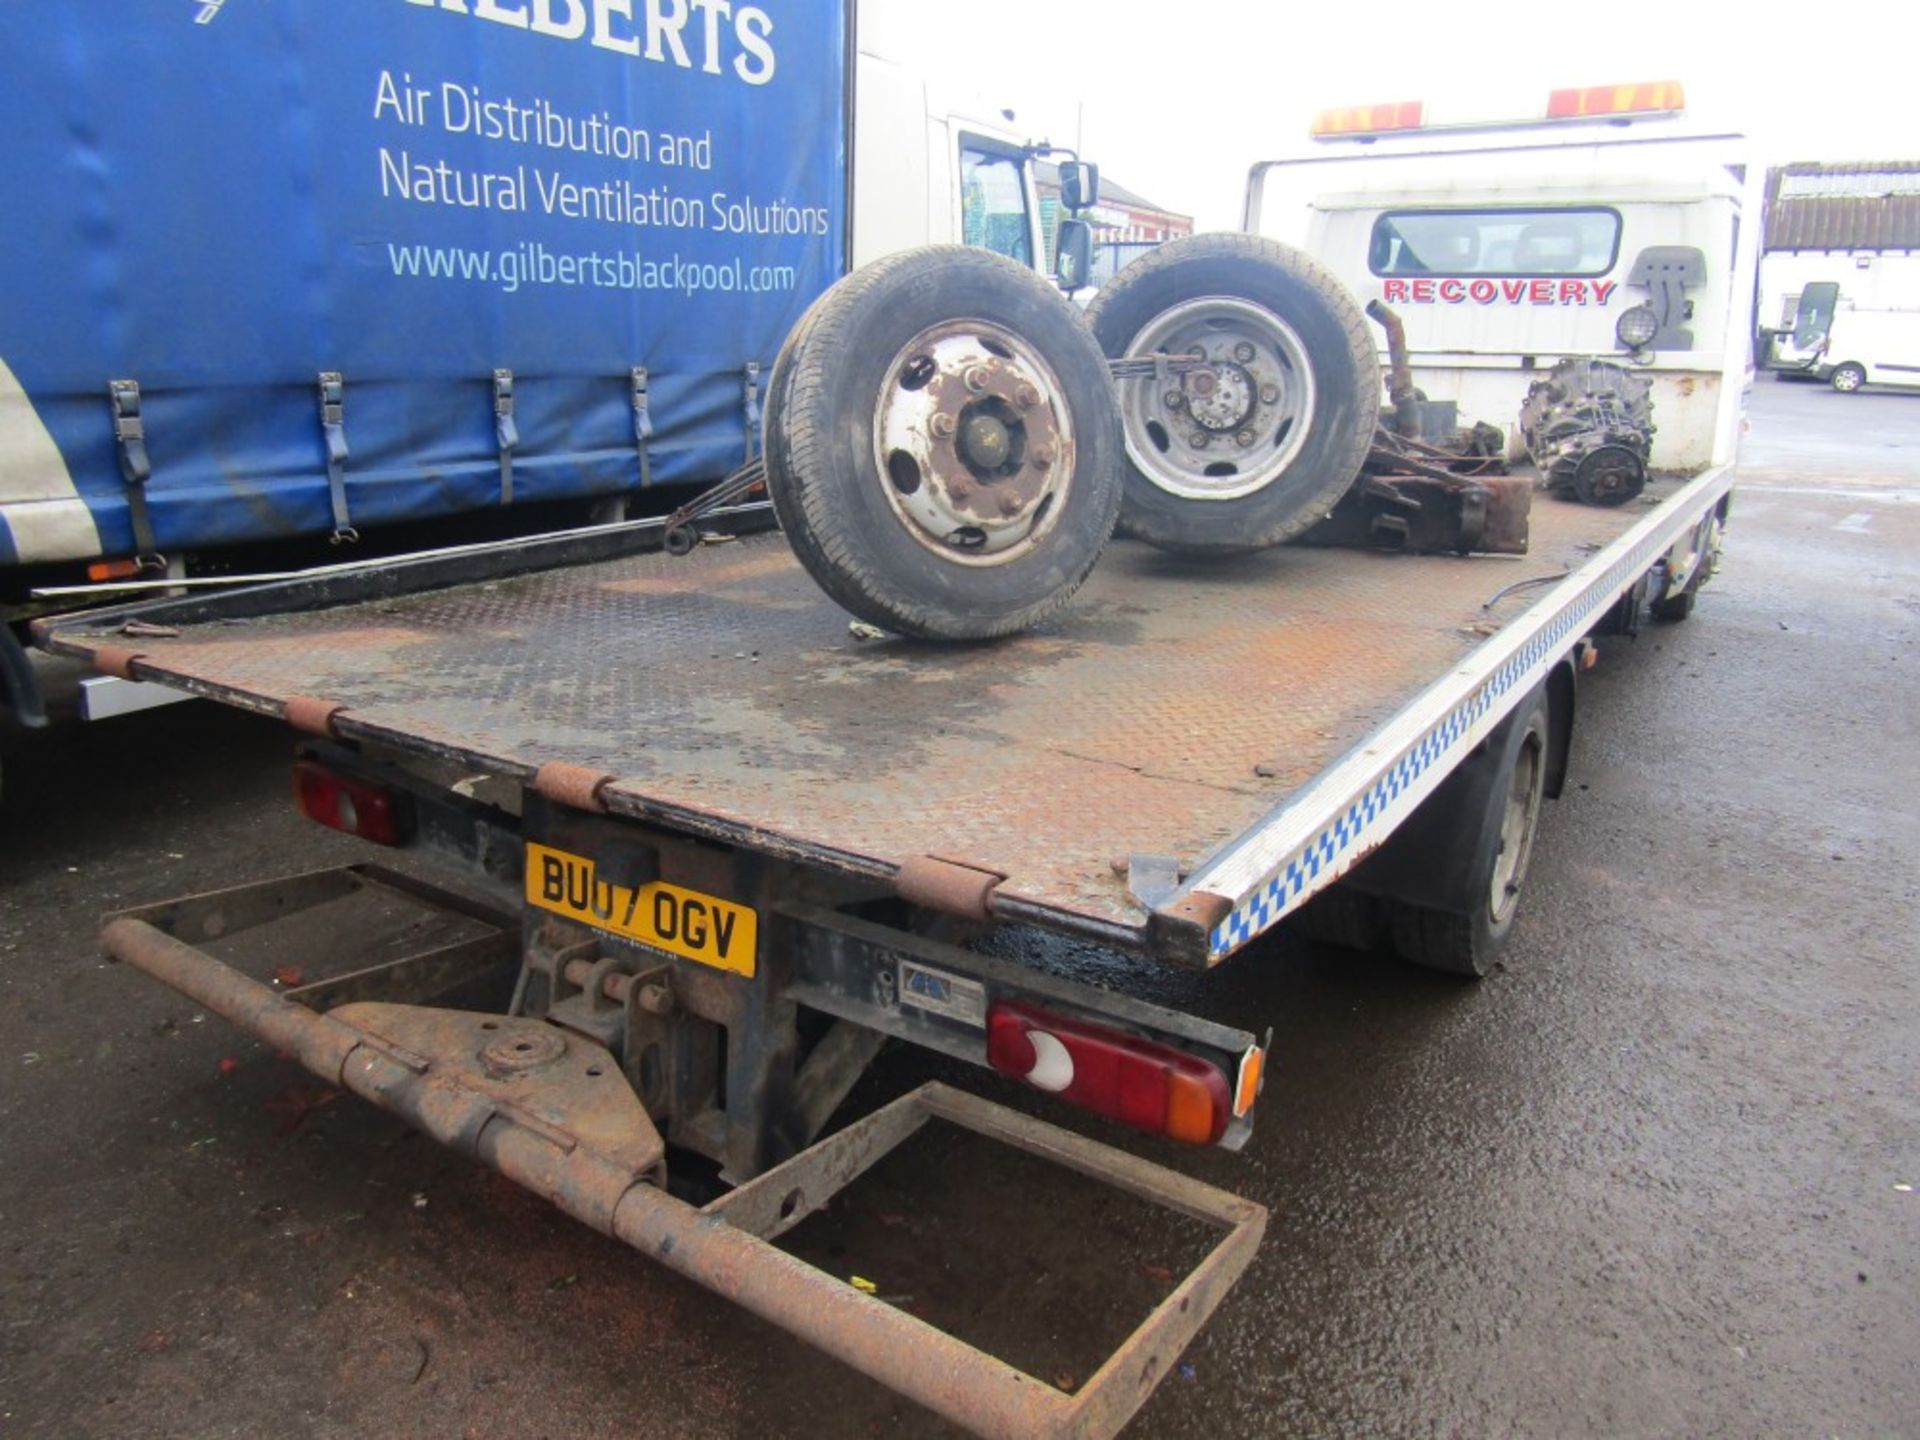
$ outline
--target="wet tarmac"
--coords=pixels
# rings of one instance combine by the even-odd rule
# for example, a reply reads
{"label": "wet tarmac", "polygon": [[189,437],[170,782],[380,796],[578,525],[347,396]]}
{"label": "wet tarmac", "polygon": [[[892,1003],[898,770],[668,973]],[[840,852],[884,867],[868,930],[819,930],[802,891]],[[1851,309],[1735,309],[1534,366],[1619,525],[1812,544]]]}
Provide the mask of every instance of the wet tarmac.
{"label": "wet tarmac", "polygon": [[[1127,1433],[1139,1436],[1858,1436],[1920,1433],[1920,925],[1920,395],[1855,394],[1761,380],[1724,570],[1689,621],[1613,645],[1582,687],[1570,792],[1549,810],[1505,968],[1475,986],[1279,937],[1204,978],[1156,976],[1151,994],[1274,1035],[1275,1066],[1254,1140],[1242,1155],[1135,1147],[1267,1204],[1273,1220],[1253,1268]],[[95,916],[115,907],[361,857],[291,813],[284,729],[196,703],[9,746],[0,881],[0,1436],[918,1436],[950,1433],[925,1414],[346,1098],[94,952]],[[810,1259],[857,1273],[1049,1378],[1074,1384],[1190,1257],[1191,1236],[1102,1194],[940,1135],[909,1149],[794,1238]],[[936,1075],[1112,1140],[1098,1124],[917,1053],[891,1050],[861,1085],[847,1115]]]}

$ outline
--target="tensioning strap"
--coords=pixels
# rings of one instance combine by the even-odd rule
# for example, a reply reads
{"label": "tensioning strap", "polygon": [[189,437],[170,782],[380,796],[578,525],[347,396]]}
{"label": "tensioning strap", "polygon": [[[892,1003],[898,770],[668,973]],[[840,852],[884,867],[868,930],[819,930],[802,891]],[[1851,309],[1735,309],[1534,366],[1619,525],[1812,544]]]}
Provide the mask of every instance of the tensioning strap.
{"label": "tensioning strap", "polygon": [[356,542],[360,537],[351,524],[345,487],[345,466],[350,454],[344,430],[344,379],[340,372],[318,372],[319,406],[325,449],[333,527],[330,542],[336,544]]}

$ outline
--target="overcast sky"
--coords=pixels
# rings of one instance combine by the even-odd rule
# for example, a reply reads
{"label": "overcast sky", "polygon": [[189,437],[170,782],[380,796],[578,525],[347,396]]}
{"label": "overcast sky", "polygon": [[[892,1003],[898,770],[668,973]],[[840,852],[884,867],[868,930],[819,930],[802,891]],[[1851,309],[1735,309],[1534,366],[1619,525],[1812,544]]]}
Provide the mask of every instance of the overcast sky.
{"label": "overcast sky", "polygon": [[1673,79],[1683,82],[1694,121],[1754,135],[1769,163],[1791,160],[1920,159],[1920,0],[1850,0],[1843,4],[1786,6],[1774,0],[1559,0],[1369,0],[1303,4],[1275,0],[880,0],[863,12],[863,23],[895,34],[888,48],[956,87],[1017,110],[1019,128],[1069,144],[1084,104],[1084,152],[1122,184],[1211,228],[1236,225],[1247,166],[1254,160],[1307,152],[1310,119],[1320,108],[1406,100],[1541,107],[1553,88]]}

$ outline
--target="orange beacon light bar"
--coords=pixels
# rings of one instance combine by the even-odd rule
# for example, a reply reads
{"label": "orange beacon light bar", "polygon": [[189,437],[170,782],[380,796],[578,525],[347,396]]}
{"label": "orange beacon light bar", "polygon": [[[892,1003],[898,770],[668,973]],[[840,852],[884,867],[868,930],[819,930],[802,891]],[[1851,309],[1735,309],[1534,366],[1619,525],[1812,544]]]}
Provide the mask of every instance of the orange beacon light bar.
{"label": "orange beacon light bar", "polygon": [[1366,140],[1386,135],[1452,130],[1508,128],[1549,123],[1677,116],[1685,112],[1684,87],[1678,80],[1559,89],[1551,91],[1542,110],[1529,115],[1454,114],[1445,107],[1433,114],[1424,100],[1328,109],[1318,113],[1309,134],[1319,141]]}

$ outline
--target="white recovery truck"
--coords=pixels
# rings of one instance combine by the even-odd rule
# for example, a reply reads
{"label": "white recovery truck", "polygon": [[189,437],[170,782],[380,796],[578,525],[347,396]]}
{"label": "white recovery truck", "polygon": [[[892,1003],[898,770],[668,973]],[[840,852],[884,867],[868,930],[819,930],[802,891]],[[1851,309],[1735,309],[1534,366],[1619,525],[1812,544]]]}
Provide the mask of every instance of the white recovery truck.
{"label": "white recovery truck", "polygon": [[[750,502],[663,523],[642,521],[42,620],[36,643],[100,669],[285,720],[294,733],[297,803],[320,824],[459,868],[460,892],[370,862],[143,907],[110,919],[106,950],[567,1211],[981,1435],[1108,1435],[1124,1425],[1247,1265],[1268,1220],[1262,1208],[1115,1148],[1130,1130],[1202,1146],[1241,1147],[1263,1093],[1292,1083],[1255,1015],[1227,1025],[1142,1000],[1155,967],[1275,964],[1270,935],[1286,920],[1468,977],[1485,973],[1516,919],[1541,806],[1564,785],[1579,679],[1601,636],[1634,632],[1647,606],[1681,619],[1707,574],[1732,480],[1755,227],[1722,175],[1622,189],[1601,162],[1649,152],[1590,143],[1529,143],[1491,168],[1584,166],[1563,192],[1508,188],[1449,151],[1399,162],[1389,191],[1343,182],[1315,247],[1359,290],[1406,314],[1414,386],[1395,376],[1395,412],[1449,402],[1508,427],[1529,386],[1562,360],[1620,356],[1651,373],[1660,440],[1632,495],[1539,496],[1522,561],[1278,544],[1332,511],[1369,455],[1382,402],[1373,333],[1335,272],[1258,234],[1198,237],[1131,266],[1095,302],[1089,331],[1039,278],[965,249],[906,252],[853,272],[800,319],[770,376],[762,477],[787,533],[768,533]],[[970,1127],[1218,1227],[1219,1241],[1087,1383],[1067,1394],[780,1250],[773,1242],[931,1118]],[[340,898],[371,890],[460,921],[462,937],[403,959],[270,985],[276,927],[312,925]],[[869,1060],[889,1040],[980,1066],[987,1085],[1099,1130],[1100,1141],[932,1082],[837,1130],[828,1123]],[[1106,948],[1121,983],[1097,988],[976,942],[1012,929]],[[702,1157],[731,1188],[700,1206],[665,1183],[682,1156]],[[889,141],[901,161],[957,151],[919,118]],[[1249,194],[1250,231],[1286,226],[1260,169]],[[911,213],[962,213],[922,180]],[[1032,204],[1018,164],[1004,195]]]}

